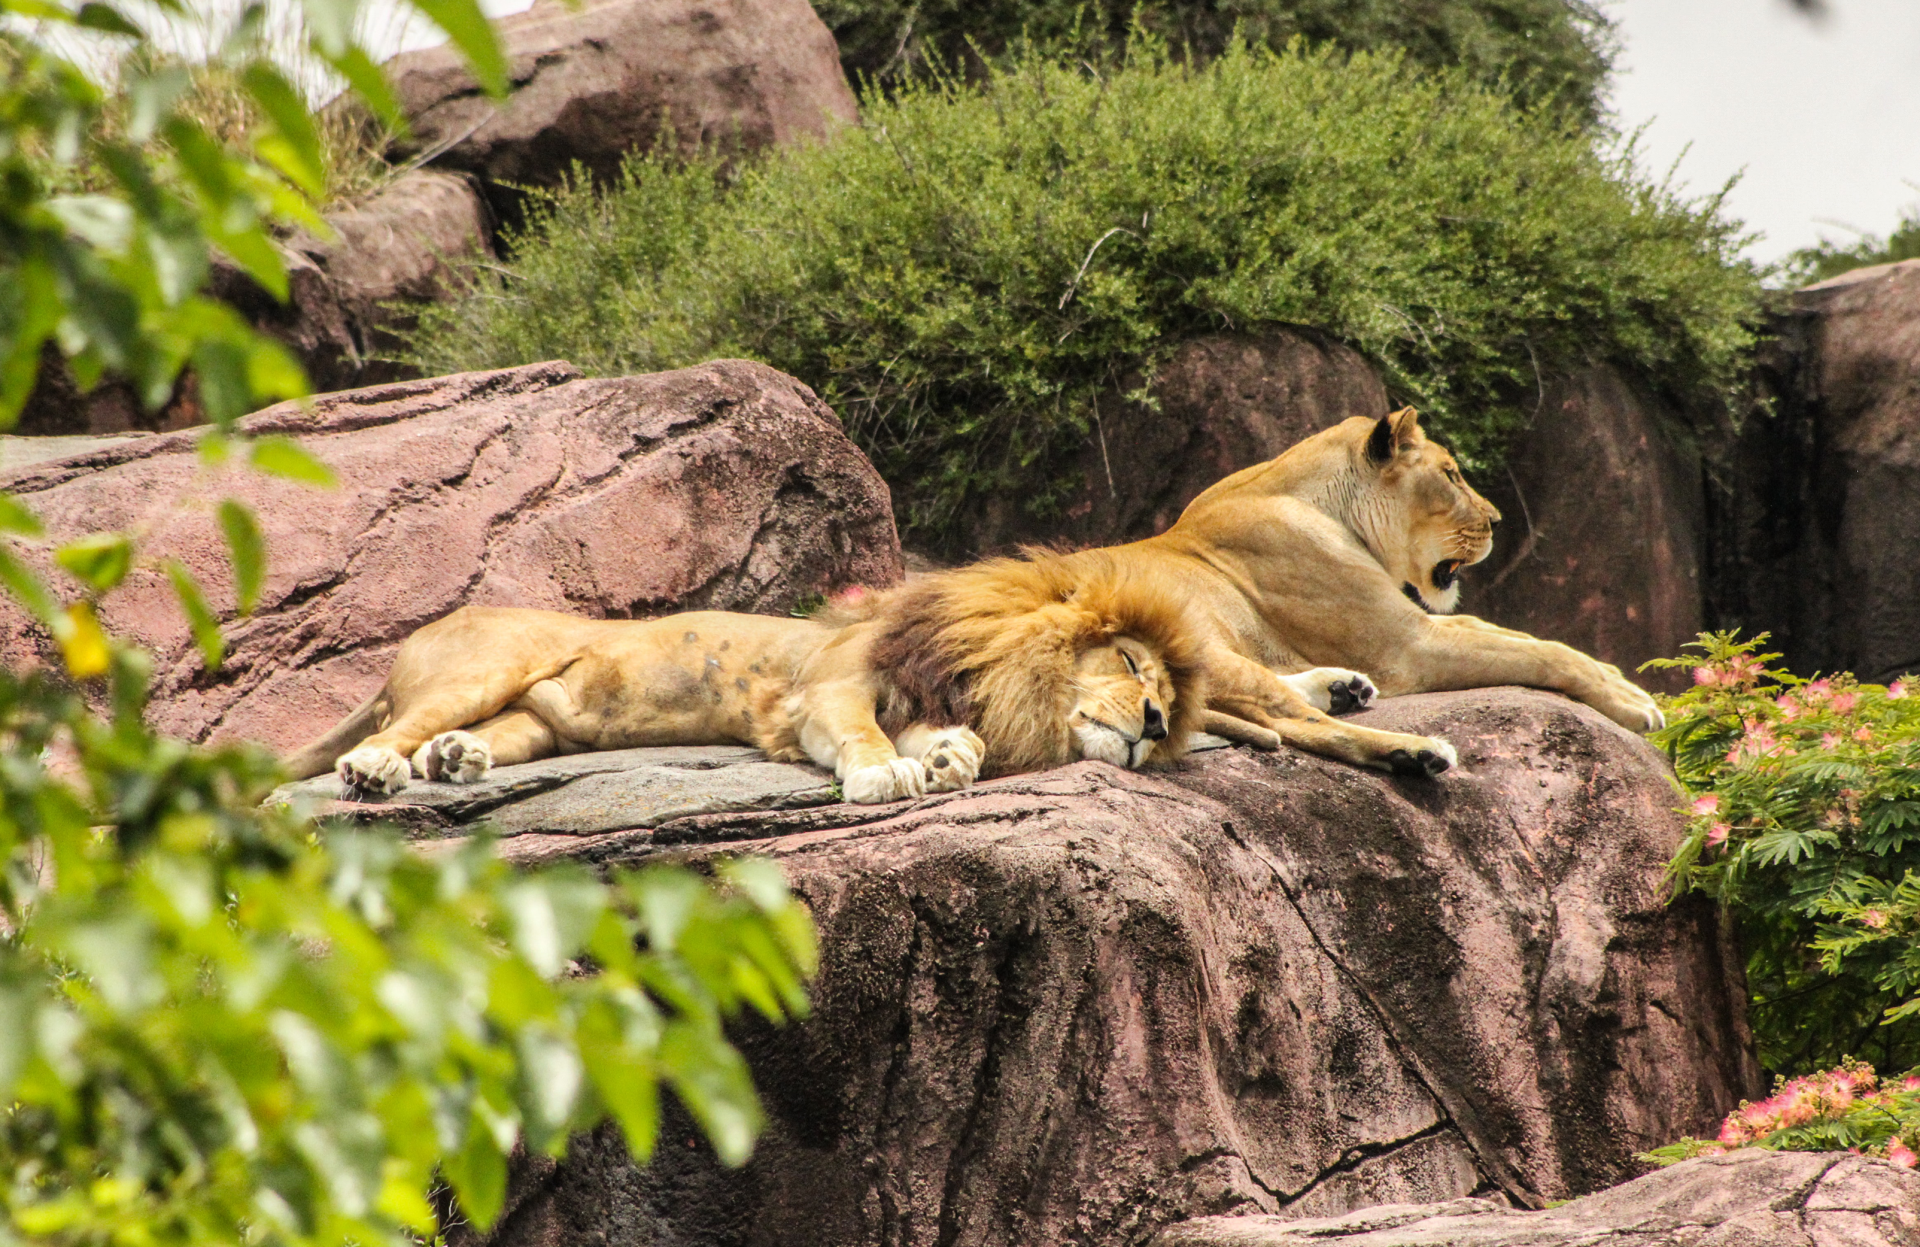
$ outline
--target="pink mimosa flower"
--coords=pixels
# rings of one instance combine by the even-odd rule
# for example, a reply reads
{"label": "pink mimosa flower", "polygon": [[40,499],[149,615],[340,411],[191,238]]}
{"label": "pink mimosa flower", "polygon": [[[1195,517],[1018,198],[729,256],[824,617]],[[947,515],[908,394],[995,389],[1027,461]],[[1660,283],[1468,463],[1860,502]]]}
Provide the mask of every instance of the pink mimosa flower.
{"label": "pink mimosa flower", "polygon": [[1696,685],[1710,687],[1721,683],[1719,671],[1707,666],[1700,666],[1693,669],[1693,680]]}
{"label": "pink mimosa flower", "polygon": [[1887,688],[1887,696],[1889,700],[1897,700],[1904,699],[1907,695],[1907,690],[1904,681],[1895,681]]}
{"label": "pink mimosa flower", "polygon": [[1827,732],[1822,734],[1821,745],[1823,749],[1831,750],[1837,748],[1840,742],[1840,737],[1835,733]]}
{"label": "pink mimosa flower", "polygon": [[1903,1142],[1898,1136],[1894,1136],[1889,1142],[1888,1158],[1890,1162],[1900,1167],[1912,1169],[1920,1161],[1920,1157]]}
{"label": "pink mimosa flower", "polygon": [[1693,814],[1697,816],[1704,816],[1717,812],[1719,805],[1719,794],[1708,793],[1699,797],[1693,802],[1691,809]]}
{"label": "pink mimosa flower", "polygon": [[1710,828],[1706,841],[1707,847],[1719,847],[1725,843],[1731,831],[1730,824],[1723,822],[1715,822]]}
{"label": "pink mimosa flower", "polygon": [[1834,713],[1845,715],[1852,713],[1857,703],[1857,695],[1852,692],[1843,692],[1833,696],[1830,704]]}
{"label": "pink mimosa flower", "polygon": [[1876,909],[1868,909],[1862,912],[1862,920],[1865,925],[1874,929],[1880,929],[1886,927],[1887,919],[1883,911]]}

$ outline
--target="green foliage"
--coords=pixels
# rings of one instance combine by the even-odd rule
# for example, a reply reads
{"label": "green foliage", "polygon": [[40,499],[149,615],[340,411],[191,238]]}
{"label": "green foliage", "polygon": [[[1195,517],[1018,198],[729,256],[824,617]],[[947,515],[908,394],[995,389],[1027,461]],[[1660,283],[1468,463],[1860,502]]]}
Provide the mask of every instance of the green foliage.
{"label": "green foliage", "polygon": [[1135,22],[1176,50],[1206,60],[1225,52],[1235,33],[1258,45],[1280,50],[1297,37],[1351,51],[1403,48],[1413,63],[1432,68],[1459,66],[1481,81],[1509,85],[1524,104],[1548,103],[1592,120],[1603,110],[1599,98],[1614,54],[1611,24],[1597,7],[1579,0],[1094,0],[820,0],[815,6],[836,37],[850,78],[874,77],[891,85],[929,62],[968,66],[980,55],[997,58],[1024,38],[1047,44],[1067,44],[1099,54],[1123,48]]}
{"label": "green foliage", "polygon": [[[414,1244],[434,1235],[440,1181],[465,1218],[485,1227],[501,1210],[511,1150],[559,1151],[570,1131],[612,1117],[638,1156],[651,1150],[663,1081],[688,1108],[726,1161],[743,1159],[761,1120],[748,1076],[721,1023],[747,1006],[774,1022],[804,1010],[801,982],[815,964],[811,922],[766,862],[721,865],[718,885],[666,868],[600,880],[578,869],[514,874],[477,839],[427,858],[389,834],[317,829],[288,810],[260,808],[278,767],[257,749],[193,749],[143,726],[151,664],[101,631],[93,602],[123,579],[139,554],[127,534],[86,535],[52,552],[70,582],[49,586],[15,545],[42,532],[28,508],[0,493],[0,584],[56,637],[65,673],[0,673],[0,1245]],[[250,7],[221,52],[260,113],[246,153],[230,150],[181,104],[192,85],[184,68],[132,55],[117,103],[41,39],[47,25],[144,36],[119,8],[0,0],[0,427],[10,427],[50,337],[88,381],[113,368],[157,403],[189,362],[216,427],[201,442],[211,460],[236,450],[235,417],[267,398],[305,392],[305,377],[286,354],[200,292],[216,244],[274,291],[286,286],[268,226],[313,219],[307,196],[319,190],[318,136],[287,83],[257,49]],[[355,0],[305,0],[314,51],[392,118],[392,96],[352,32]],[[422,0],[494,90],[504,87],[504,65],[475,0]],[[253,515],[230,498],[214,510],[233,558],[239,609],[257,599],[267,553]],[[224,649],[217,617],[184,567],[165,565],[209,668]],[[266,437],[251,446],[255,468],[322,485],[331,474],[290,440]],[[75,193],[83,169],[110,176]]]}
{"label": "green foliage", "polygon": [[1690,828],[1669,868],[1677,889],[1696,889],[1719,899],[1738,923],[1747,955],[1752,1024],[1764,1065],[1783,1073],[1830,1065],[1848,1053],[1875,1052],[1882,1067],[1920,1064],[1920,1008],[1911,1000],[1920,974],[1920,887],[1911,872],[1920,867],[1920,702],[1901,682],[1882,688],[1845,675],[1807,681],[1766,665],[1779,656],[1758,652],[1766,637],[1742,641],[1733,633],[1713,633],[1695,643],[1703,657],[1650,664],[1694,669],[1695,687],[1664,703],[1670,724],[1652,738],[1671,755],[1680,781],[1692,798]]}
{"label": "green foliage", "polygon": [[[570,1132],[611,1116],[638,1158],[653,1148],[659,1084],[671,1085],[730,1164],[745,1158],[761,1121],[746,1067],[722,1033],[722,1021],[747,1006],[774,1022],[805,1011],[801,980],[814,966],[811,922],[768,862],[743,860],[721,866],[719,891],[684,870],[654,868],[601,881],[579,868],[516,874],[477,839],[425,856],[388,833],[315,829],[286,808],[259,808],[278,767],[257,749],[196,750],[150,733],[140,722],[149,668],[137,651],[116,649],[105,718],[46,676],[0,673],[0,921],[0,1104],[1,1242],[151,1245],[409,1243],[435,1234],[435,1176],[443,1177],[467,1218],[484,1227],[499,1213],[512,1148],[558,1154]],[[57,776],[41,760],[49,750],[71,759]]]}
{"label": "green foliage", "polygon": [[1529,420],[1553,371],[1611,357],[1698,410],[1718,409],[1735,383],[1756,312],[1757,282],[1716,202],[1688,203],[1634,173],[1629,155],[1600,156],[1582,131],[1512,106],[1457,74],[1419,75],[1393,57],[1234,49],[1200,70],[1144,49],[1106,72],[1031,58],[976,85],[920,80],[867,102],[863,126],[727,174],[714,162],[634,161],[607,195],[579,184],[538,201],[508,270],[475,269],[472,296],[427,313],[413,353],[429,373],[563,357],[602,375],[675,368],[724,354],[756,358],[800,377],[832,403],[893,487],[896,511],[913,540],[940,542],[957,514],[988,496],[1016,497],[1042,515],[1064,495],[1058,464],[1090,436],[1095,396],[1134,383],[1195,335],[1287,323],[1316,325],[1358,346],[1470,464],[1496,464],[1509,434]]}
{"label": "green foliage", "polygon": [[1920,1076],[1909,1074],[1897,1084],[1882,1084],[1872,1066],[1847,1058],[1837,1068],[1778,1082],[1774,1096],[1757,1104],[1743,1101],[1738,1110],[1726,1118],[1715,1141],[1685,1138],[1637,1157],[1664,1167],[1696,1156],[1720,1154],[1737,1147],[1755,1146],[1773,1150],[1812,1151],[1854,1150],[1888,1159],[1900,1167],[1914,1168],[1918,1159],[1911,1143],[1920,1140]]}
{"label": "green foliage", "polygon": [[1786,283],[1795,288],[1825,280],[1857,268],[1920,258],[1920,205],[1905,211],[1898,225],[1885,240],[1867,234],[1849,247],[1826,240],[1814,247],[1800,249],[1790,255],[1783,266]]}

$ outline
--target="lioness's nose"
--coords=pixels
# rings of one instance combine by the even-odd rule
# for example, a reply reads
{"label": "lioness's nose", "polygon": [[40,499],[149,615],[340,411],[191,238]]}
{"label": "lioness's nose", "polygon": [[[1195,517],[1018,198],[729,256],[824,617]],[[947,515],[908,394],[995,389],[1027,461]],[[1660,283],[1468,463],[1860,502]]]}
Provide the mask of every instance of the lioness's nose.
{"label": "lioness's nose", "polygon": [[1166,739],[1167,733],[1163,712],[1149,699],[1145,704],[1143,734],[1145,738],[1156,741]]}

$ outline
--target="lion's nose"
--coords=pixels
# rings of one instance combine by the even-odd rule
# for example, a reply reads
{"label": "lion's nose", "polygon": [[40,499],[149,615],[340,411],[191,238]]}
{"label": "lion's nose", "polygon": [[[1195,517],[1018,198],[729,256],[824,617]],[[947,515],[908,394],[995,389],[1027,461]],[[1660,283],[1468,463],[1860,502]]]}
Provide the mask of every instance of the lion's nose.
{"label": "lion's nose", "polygon": [[1149,699],[1145,704],[1143,736],[1148,739],[1157,741],[1166,739],[1167,733],[1163,712]]}

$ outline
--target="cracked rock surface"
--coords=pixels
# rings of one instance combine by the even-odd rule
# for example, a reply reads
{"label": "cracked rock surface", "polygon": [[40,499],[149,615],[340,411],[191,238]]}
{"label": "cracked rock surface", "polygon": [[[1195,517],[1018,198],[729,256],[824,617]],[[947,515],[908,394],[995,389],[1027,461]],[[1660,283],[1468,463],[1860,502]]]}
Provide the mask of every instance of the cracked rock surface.
{"label": "cracked rock surface", "polygon": [[1908,1247],[1920,1242],[1920,1174],[1878,1160],[1845,1153],[1787,1153],[1745,1149],[1721,1156],[1698,1158],[1547,1211],[1520,1211],[1475,1198],[1435,1204],[1382,1206],[1339,1217],[1299,1221],[1267,1216],[1208,1217],[1173,1226],[1153,1239],[1153,1247],[1467,1247]]}
{"label": "cracked rock surface", "polygon": [[[396,645],[413,630],[465,603],[541,607],[600,617],[635,617],[695,607],[783,613],[805,598],[855,584],[890,585],[902,575],[888,489],[824,403],[795,379],[753,362],[722,360],[679,372],[590,380],[562,361],[373,387],[272,407],[241,422],[249,433],[291,435],[335,472],[341,485],[328,491],[251,471],[208,468],[190,432],[109,441],[75,457],[43,461],[0,475],[0,485],[32,507],[55,541],[102,530],[137,532],[144,561],[100,605],[108,629],[147,646],[157,662],[152,724],[187,740],[245,736],[285,750],[316,736],[381,686]],[[257,611],[237,618],[230,564],[212,503],[231,494],[253,507],[271,555]],[[228,657],[218,673],[206,672],[160,560],[176,558],[198,577],[223,625]],[[9,604],[0,605],[0,661],[15,666],[54,658],[51,641]]]}
{"label": "cracked rock surface", "polygon": [[824,960],[811,1019],[789,1030],[739,1030],[771,1120],[754,1160],[736,1172],[719,1167],[684,1118],[668,1112],[651,1165],[633,1166],[613,1131],[576,1138],[564,1163],[521,1163],[492,1243],[504,1247],[569,1244],[1143,1244],[1171,1224],[1223,1213],[1322,1219],[1373,1205],[1491,1196],[1525,1207],[1597,1190],[1636,1173],[1632,1151],[1711,1129],[1758,1084],[1745,1039],[1742,983],[1707,904],[1663,902],[1660,872],[1682,830],[1663,762],[1649,746],[1585,708],[1547,693],[1494,689],[1390,699],[1359,719],[1389,730],[1441,733],[1460,749],[1463,766],[1434,781],[1401,780],[1298,754],[1212,749],[1158,774],[1087,762],[908,803],[690,815],[600,835],[526,831],[501,842],[509,858],[622,864],[751,850],[778,860],[820,924]]}

